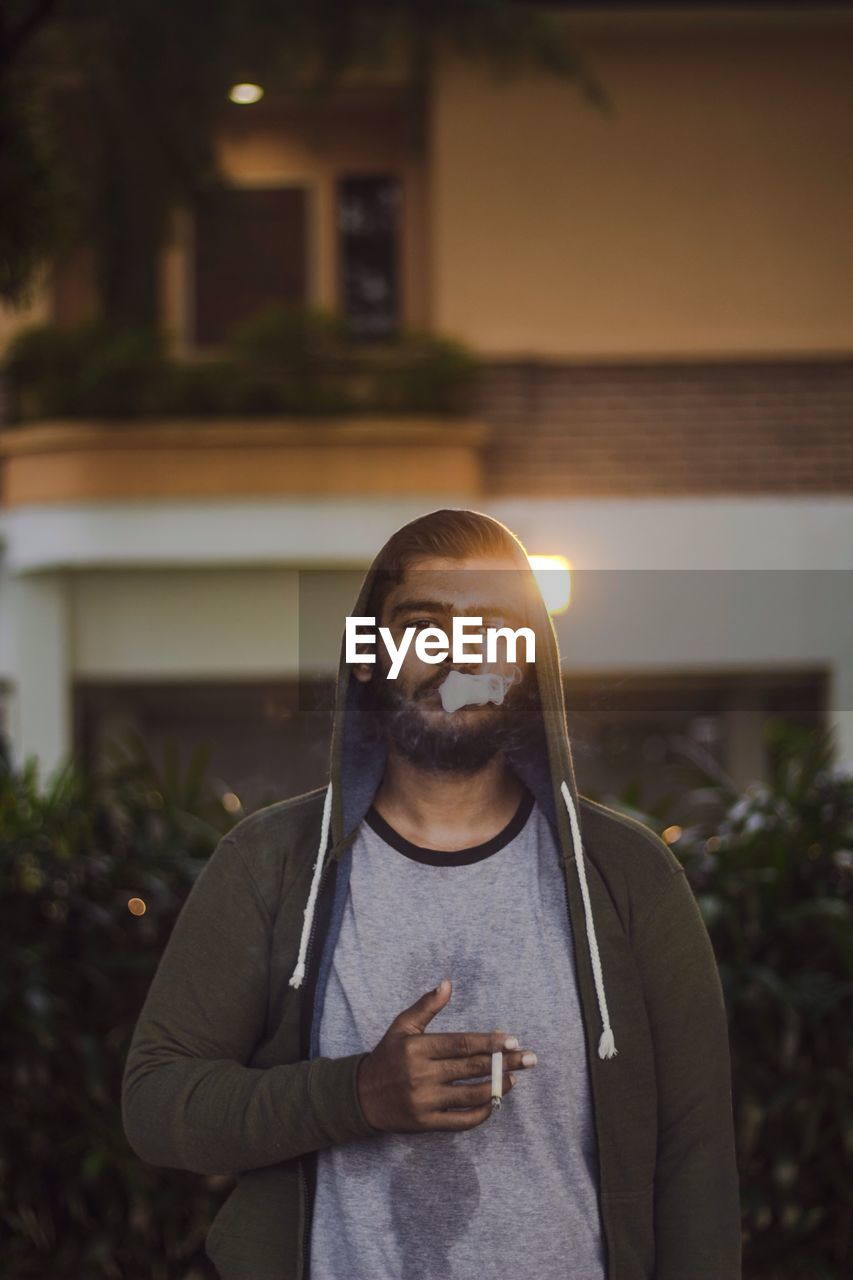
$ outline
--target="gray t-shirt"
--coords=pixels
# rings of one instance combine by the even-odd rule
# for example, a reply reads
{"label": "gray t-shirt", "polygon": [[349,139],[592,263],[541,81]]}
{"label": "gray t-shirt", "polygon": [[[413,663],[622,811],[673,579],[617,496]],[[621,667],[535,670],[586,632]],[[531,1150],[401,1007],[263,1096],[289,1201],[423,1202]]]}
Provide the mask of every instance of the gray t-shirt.
{"label": "gray t-shirt", "polygon": [[333,954],[319,1034],[320,1054],[333,1058],[372,1049],[398,1014],[446,976],[454,982],[451,999],[426,1028],[427,1032],[505,1030],[539,1055],[536,1067],[522,1070],[502,1106],[481,1125],[464,1132],[382,1133],[319,1151],[311,1241],[311,1280],[503,1280],[514,1273],[542,1280],[603,1280],[606,1274],[597,1190],[598,1159],[563,871],[548,821],[527,791],[513,820],[491,842],[458,852],[434,852],[408,843],[372,809],[358,831],[341,931]]}

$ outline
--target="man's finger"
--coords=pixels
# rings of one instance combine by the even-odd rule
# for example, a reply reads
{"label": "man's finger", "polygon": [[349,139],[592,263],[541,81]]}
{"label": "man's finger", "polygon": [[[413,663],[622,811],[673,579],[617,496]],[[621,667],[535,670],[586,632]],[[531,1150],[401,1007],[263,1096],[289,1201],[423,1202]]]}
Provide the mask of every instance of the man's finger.
{"label": "man's finger", "polygon": [[424,1127],[429,1130],[462,1131],[472,1129],[489,1119],[493,1112],[490,1100],[485,1106],[469,1109],[437,1111],[428,1114]]}
{"label": "man's finger", "polygon": [[449,979],[443,979],[436,988],[424,994],[413,1004],[399,1014],[390,1025],[386,1034],[416,1034],[423,1033],[426,1027],[448,1002],[453,987]]}
{"label": "man's finger", "polygon": [[[491,1080],[478,1084],[441,1087],[437,1095],[437,1104],[439,1109],[450,1108],[478,1108],[491,1102]],[[503,1076],[502,1093],[507,1094],[513,1087],[513,1081],[509,1071],[504,1071]]]}
{"label": "man's finger", "polygon": [[[436,1081],[443,1083],[453,1080],[477,1077],[490,1077],[492,1069],[491,1055],[475,1055],[468,1058],[453,1058],[435,1061],[432,1068]],[[503,1053],[503,1066],[505,1071],[526,1070],[536,1065],[536,1055],[527,1049]],[[532,1057],[533,1061],[524,1062],[526,1056]]]}
{"label": "man's finger", "polygon": [[513,1051],[519,1048],[518,1040],[502,1031],[495,1031],[487,1033],[450,1032],[446,1033],[429,1033],[423,1036],[423,1049],[427,1056],[434,1059],[463,1058],[479,1055],[490,1055],[498,1051]]}

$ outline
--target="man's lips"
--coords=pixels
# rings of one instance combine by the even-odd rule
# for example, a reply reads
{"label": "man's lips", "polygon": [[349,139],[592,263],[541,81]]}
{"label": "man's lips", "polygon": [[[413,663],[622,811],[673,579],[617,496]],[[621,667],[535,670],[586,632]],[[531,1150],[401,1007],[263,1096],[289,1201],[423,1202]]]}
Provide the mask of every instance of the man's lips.
{"label": "man's lips", "polygon": [[440,697],[440,688],[445,682],[448,676],[444,675],[440,680],[424,689],[423,685],[414,696],[415,701],[426,700],[433,697]]}
{"label": "man's lips", "polygon": [[443,715],[452,716],[458,716],[461,712],[486,710],[492,704],[486,703],[477,704],[473,703],[464,705],[453,712],[445,712],[438,687],[432,689],[428,694],[419,694],[415,700],[418,705],[426,704],[429,708],[436,707],[441,710]]}
{"label": "man's lips", "polygon": [[[444,673],[440,679],[431,685],[419,688],[409,701],[418,705],[425,703],[432,705],[437,703],[443,707],[441,700],[440,689],[447,678],[447,673]],[[472,703],[466,704],[453,713],[444,713],[457,715],[459,711],[484,709],[495,704],[488,703]]]}

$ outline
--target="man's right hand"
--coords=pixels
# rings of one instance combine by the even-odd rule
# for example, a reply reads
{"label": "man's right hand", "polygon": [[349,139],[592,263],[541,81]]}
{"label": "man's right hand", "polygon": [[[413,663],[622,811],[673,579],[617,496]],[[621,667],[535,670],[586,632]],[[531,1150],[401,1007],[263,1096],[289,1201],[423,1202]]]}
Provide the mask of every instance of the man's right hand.
{"label": "man's right hand", "polygon": [[[362,1059],[358,1071],[358,1095],[367,1120],[377,1129],[389,1132],[412,1132],[436,1130],[466,1131],[484,1122],[491,1115],[491,1053],[504,1052],[503,1093],[508,1093],[515,1084],[510,1072],[535,1065],[535,1054],[519,1048],[517,1039],[500,1030],[488,1033],[425,1033],[425,1028],[449,1000],[453,985],[446,979],[395,1018],[376,1048]],[[457,1084],[453,1081],[484,1077],[488,1078],[473,1084]]]}

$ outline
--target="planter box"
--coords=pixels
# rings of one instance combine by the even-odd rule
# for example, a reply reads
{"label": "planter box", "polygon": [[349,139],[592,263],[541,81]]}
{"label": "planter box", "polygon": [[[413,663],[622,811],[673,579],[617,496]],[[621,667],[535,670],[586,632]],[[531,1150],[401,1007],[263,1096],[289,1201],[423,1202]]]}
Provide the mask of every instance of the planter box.
{"label": "planter box", "polygon": [[469,420],[410,418],[353,418],[309,421],[268,420],[262,423],[241,421],[114,423],[53,421],[8,428],[0,433],[0,459],[2,463],[2,504],[8,508],[33,503],[80,503],[110,500],[195,497],[350,496],[441,494],[469,497],[482,493],[482,452],[487,428]]}

